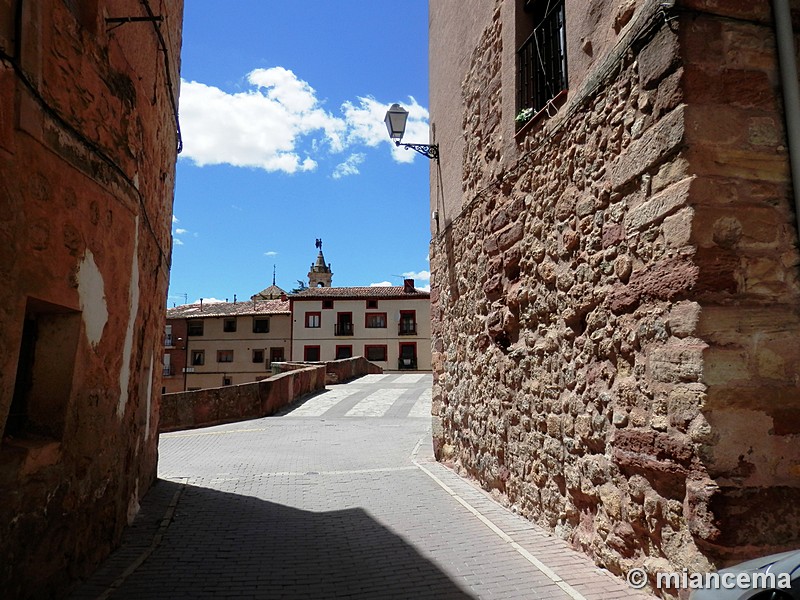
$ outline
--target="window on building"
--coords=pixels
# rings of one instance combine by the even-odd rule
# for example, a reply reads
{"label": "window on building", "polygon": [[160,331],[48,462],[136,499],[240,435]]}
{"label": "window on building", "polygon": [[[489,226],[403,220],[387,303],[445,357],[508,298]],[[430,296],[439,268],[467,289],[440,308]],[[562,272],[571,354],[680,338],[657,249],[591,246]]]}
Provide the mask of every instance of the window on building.
{"label": "window on building", "polygon": [[269,318],[254,318],[253,323],[253,333],[269,333]]}
{"label": "window on building", "polygon": [[163,376],[168,377],[174,375],[174,372],[172,364],[171,354],[168,353],[163,355]]}
{"label": "window on building", "polygon": [[417,331],[416,316],[416,311],[400,311],[399,331],[398,331],[399,335],[416,335]]}
{"label": "window on building", "polygon": [[191,353],[191,366],[200,366],[204,365],[204,358],[205,354],[204,350],[193,350]]}
{"label": "window on building", "polygon": [[304,346],[304,361],[309,362],[316,362],[320,361],[320,346],[316,345],[314,346]]}
{"label": "window on building", "polygon": [[228,386],[232,385],[232,378],[228,376],[223,376],[222,386]]}
{"label": "window on building", "polygon": [[233,350],[217,350],[217,363],[228,363],[233,362],[234,353]]}
{"label": "window on building", "polygon": [[352,345],[341,345],[343,346],[336,345],[336,352],[335,356],[336,360],[346,359],[352,357]]}
{"label": "window on building", "polygon": [[173,347],[172,325],[166,325],[165,332],[165,339],[164,343],[165,347]]}
{"label": "window on building", "polygon": [[252,363],[263,363],[265,354],[263,349],[253,349],[252,352]]}
{"label": "window on building", "polygon": [[187,326],[187,334],[190,336],[203,336],[204,332],[204,324],[203,320],[199,319],[189,320]]}
{"label": "window on building", "polygon": [[270,363],[277,362],[284,362],[284,347],[270,347]]}
{"label": "window on building", "polygon": [[548,102],[568,87],[567,74],[565,20],[565,0],[524,0],[524,23],[528,25],[519,29],[530,33],[518,47],[518,114],[529,108],[531,115],[543,109]]}
{"label": "window on building", "polygon": [[401,369],[417,369],[417,362],[416,343],[399,343],[399,360],[398,367]]}
{"label": "window on building", "polygon": [[350,336],[354,333],[352,316],[352,312],[339,312],[337,315],[334,334],[338,336]]}
{"label": "window on building", "polygon": [[321,325],[321,312],[307,312],[305,315],[305,328],[319,328]]}
{"label": "window on building", "polygon": [[82,329],[82,320],[80,312],[29,298],[22,327],[19,352],[16,358],[17,371],[8,416],[3,425],[2,436],[25,437],[29,435],[54,439],[61,439],[69,402],[78,343]]}
{"label": "window on building", "polygon": [[369,309],[377,309],[378,307],[378,300],[374,299],[372,300],[367,300],[366,303],[366,308]]}
{"label": "window on building", "polygon": [[386,328],[387,318],[387,313],[366,313],[365,328]]}
{"label": "window on building", "polygon": [[371,361],[375,361],[379,362],[387,360],[387,345],[366,345],[365,348],[365,356],[367,360]]}
{"label": "window on building", "polygon": [[237,328],[236,323],[236,318],[225,318],[223,324],[223,332],[236,332]]}
{"label": "window on building", "polygon": [[334,301],[332,300],[323,300],[322,303],[322,308],[325,309],[333,309],[334,305]]}

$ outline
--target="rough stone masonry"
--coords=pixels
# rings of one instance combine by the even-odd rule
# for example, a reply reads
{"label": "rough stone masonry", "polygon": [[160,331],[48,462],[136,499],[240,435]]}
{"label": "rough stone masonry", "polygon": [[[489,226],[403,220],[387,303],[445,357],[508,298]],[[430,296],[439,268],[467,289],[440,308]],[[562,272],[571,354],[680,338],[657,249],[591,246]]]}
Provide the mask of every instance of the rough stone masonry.
{"label": "rough stone masonry", "polygon": [[[466,19],[460,44],[451,39],[459,12],[451,2],[431,4],[431,73],[449,64],[463,64],[460,96],[438,88],[432,73],[432,124],[442,151],[443,178],[433,169],[432,181],[446,200],[461,199],[455,215],[451,209],[431,242],[434,373],[434,444],[437,457],[456,466],[521,513],[556,532],[618,574],[643,564],[650,573],[687,569],[697,571],[800,544],[800,295],[797,242],[770,3],[685,0],[662,16],[657,2],[597,2],[590,11],[594,21],[579,34],[569,28],[588,11],[583,1],[566,1],[567,58],[588,63],[556,114],[514,131],[513,83],[515,2],[498,0],[470,25]],[[436,197],[434,211],[449,207]],[[461,165],[448,173],[447,160]]]}

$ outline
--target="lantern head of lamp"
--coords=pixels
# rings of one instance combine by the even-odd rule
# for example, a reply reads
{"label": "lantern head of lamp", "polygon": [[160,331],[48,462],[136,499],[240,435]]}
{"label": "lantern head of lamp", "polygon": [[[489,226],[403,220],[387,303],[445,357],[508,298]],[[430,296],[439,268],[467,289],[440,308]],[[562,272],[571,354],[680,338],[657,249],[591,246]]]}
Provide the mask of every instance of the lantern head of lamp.
{"label": "lantern head of lamp", "polygon": [[431,159],[439,160],[439,152],[438,145],[406,143],[401,142],[405,131],[407,119],[409,114],[401,105],[394,103],[387,112],[385,118],[385,122],[390,137],[395,143],[397,147],[402,146],[407,149],[411,149]]}

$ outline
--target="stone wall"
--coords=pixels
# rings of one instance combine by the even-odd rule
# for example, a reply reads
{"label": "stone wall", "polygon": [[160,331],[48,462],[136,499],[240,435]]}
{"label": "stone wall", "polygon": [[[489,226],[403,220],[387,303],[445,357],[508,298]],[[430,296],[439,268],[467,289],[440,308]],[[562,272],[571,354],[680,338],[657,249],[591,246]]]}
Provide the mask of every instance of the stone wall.
{"label": "stone wall", "polygon": [[306,365],[301,368],[288,371],[257,382],[214,388],[166,394],[162,397],[159,427],[160,432],[188,429],[264,417],[272,414],[305,396],[323,389],[325,385],[325,365],[313,366]]}
{"label": "stone wall", "polygon": [[[172,198],[177,145],[176,108],[182,17],[182,1],[94,0],[86,2],[0,2],[0,259],[0,476],[0,589],[6,598],[50,598],[65,594],[73,580],[87,575],[114,548],[156,474],[157,422],[166,295],[170,267]],[[142,16],[150,4],[162,18],[158,37],[154,23],[141,22],[110,29],[105,16]]]}
{"label": "stone wall", "polygon": [[332,384],[344,383],[367,374],[379,374],[383,373],[383,368],[368,361],[362,356],[347,358],[321,363],[287,362],[273,363],[272,367],[274,373],[290,371],[299,368],[303,368],[311,364],[324,364],[326,371],[325,384]]}
{"label": "stone wall", "polygon": [[[778,77],[768,4],[693,0],[664,16],[655,2],[625,2],[596,27],[620,26],[617,42],[570,91],[568,101],[553,118],[532,122],[515,135],[502,64],[514,64],[508,44],[509,4],[500,0],[476,47],[468,48],[459,106],[444,98],[438,110],[462,110],[462,130],[436,128],[443,148],[464,136],[461,189],[443,189],[445,198],[462,197],[462,211],[431,243],[434,369],[434,446],[437,457],[456,466],[524,515],[571,541],[617,574],[643,564],[649,571],[698,570],[800,544],[800,381],[798,256],[781,102],[773,83]],[[432,61],[466,50],[445,40],[431,50]],[[583,2],[567,2],[567,24],[571,10],[583,10]]]}

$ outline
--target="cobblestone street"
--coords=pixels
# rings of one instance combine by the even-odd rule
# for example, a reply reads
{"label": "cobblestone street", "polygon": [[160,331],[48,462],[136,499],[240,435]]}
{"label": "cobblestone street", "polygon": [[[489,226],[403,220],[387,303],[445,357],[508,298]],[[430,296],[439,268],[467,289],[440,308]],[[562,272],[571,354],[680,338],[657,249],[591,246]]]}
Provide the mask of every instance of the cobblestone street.
{"label": "cobblestone street", "polygon": [[489,496],[433,460],[430,444],[430,374],[368,375],[347,385],[334,386],[275,417],[161,435],[159,480],[146,497],[133,527],[128,532],[122,546],[72,598],[499,598],[542,598],[605,599],[637,597],[622,581],[612,577],[561,541],[493,502]]}

